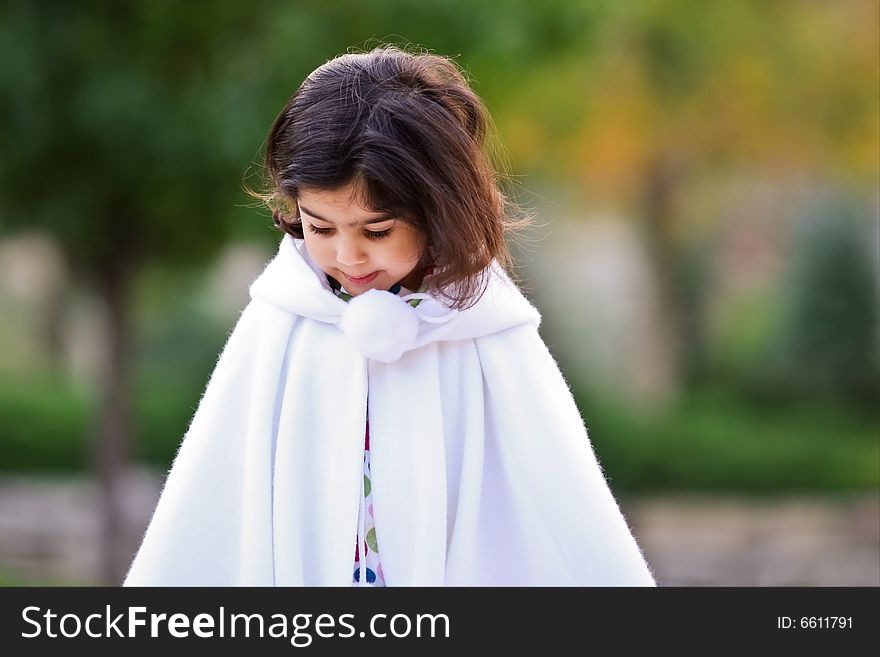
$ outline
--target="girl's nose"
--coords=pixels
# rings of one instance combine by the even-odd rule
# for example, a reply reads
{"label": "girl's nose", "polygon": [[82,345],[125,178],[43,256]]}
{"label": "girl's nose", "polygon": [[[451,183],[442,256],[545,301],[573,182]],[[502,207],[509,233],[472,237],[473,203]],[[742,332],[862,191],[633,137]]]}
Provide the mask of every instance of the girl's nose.
{"label": "girl's nose", "polygon": [[367,259],[365,251],[353,240],[342,238],[337,248],[337,254],[336,258],[338,263],[344,266],[350,267],[359,265],[365,263]]}

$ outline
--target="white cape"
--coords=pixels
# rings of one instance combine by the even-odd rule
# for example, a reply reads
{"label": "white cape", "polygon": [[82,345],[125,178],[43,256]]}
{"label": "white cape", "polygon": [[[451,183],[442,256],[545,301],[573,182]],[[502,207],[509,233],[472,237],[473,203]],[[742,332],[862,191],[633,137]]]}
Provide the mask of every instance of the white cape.
{"label": "white cape", "polygon": [[128,586],[193,585],[224,586],[351,586],[361,493],[365,422],[369,405],[374,515],[382,566],[387,586],[473,586],[654,585],[654,580],[598,465],[582,420],[566,382],[538,332],[540,315],[494,261],[487,291],[473,308],[455,312],[424,294],[416,308],[390,292],[371,291],[346,302],[336,296],[300,241],[286,236],[277,255],[251,287],[251,298],[221,355],[169,473],[161,497],[124,584]]}

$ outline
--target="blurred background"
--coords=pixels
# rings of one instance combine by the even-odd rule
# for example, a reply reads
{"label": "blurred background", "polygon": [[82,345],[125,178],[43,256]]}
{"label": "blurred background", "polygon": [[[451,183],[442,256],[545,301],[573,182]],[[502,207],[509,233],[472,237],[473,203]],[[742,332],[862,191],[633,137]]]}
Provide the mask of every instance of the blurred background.
{"label": "blurred background", "polygon": [[248,299],[247,287],[273,255],[279,239],[268,213],[244,193],[244,184],[259,186],[262,148],[271,123],[305,75],[347,49],[391,43],[447,54],[462,66],[493,114],[512,180],[507,190],[537,215],[537,227],[516,251],[525,290],[545,315],[541,331],[575,394],[606,475],[661,585],[880,585],[880,73],[877,0],[627,0],[515,0],[477,3],[461,0],[174,2],[169,0],[42,3],[6,0],[0,11],[0,585],[118,584],[133,556],[167,471],[226,338]]}

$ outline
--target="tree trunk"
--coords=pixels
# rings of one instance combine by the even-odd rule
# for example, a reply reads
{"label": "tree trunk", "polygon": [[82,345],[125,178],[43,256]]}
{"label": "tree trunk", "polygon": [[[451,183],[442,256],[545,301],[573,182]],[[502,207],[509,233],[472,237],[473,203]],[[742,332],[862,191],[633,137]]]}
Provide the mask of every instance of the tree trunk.
{"label": "tree trunk", "polygon": [[98,437],[95,447],[94,462],[97,469],[101,501],[101,576],[103,584],[113,586],[120,585],[131,555],[126,554],[123,496],[123,477],[129,454],[130,414],[131,329],[129,319],[129,296],[132,271],[123,258],[118,258],[105,271],[98,284],[106,310],[106,355],[101,383],[101,406]]}
{"label": "tree trunk", "polygon": [[659,297],[658,312],[661,331],[665,334],[665,343],[668,350],[669,376],[670,382],[677,390],[686,372],[683,333],[683,306],[676,269],[676,254],[674,244],[674,232],[676,220],[675,196],[679,183],[680,172],[673,159],[660,154],[647,167],[643,199],[648,253]]}
{"label": "tree trunk", "polygon": [[656,276],[664,311],[666,326],[670,336],[669,346],[673,359],[673,373],[679,388],[689,389],[699,385],[705,375],[706,352],[704,320],[705,288],[705,275],[700,269],[706,265],[700,259],[702,255],[688,252],[677,244],[680,220],[678,202],[679,191],[685,187],[693,169],[692,162],[685,153],[660,152],[648,167],[643,199],[647,221],[647,234],[649,253]]}
{"label": "tree trunk", "polygon": [[64,331],[67,324],[68,303],[71,291],[67,286],[59,283],[52,285],[47,295],[44,308],[43,335],[44,349],[53,372],[63,372],[67,358]]}

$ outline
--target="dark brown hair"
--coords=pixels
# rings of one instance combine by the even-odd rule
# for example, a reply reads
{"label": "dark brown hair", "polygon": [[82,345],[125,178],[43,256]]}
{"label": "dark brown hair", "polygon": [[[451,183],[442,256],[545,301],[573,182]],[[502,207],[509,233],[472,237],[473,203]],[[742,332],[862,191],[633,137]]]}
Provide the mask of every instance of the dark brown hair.
{"label": "dark brown hair", "polygon": [[449,306],[463,309],[475,303],[487,285],[487,266],[495,258],[510,274],[513,262],[504,238],[512,231],[526,227],[530,221],[500,188],[501,174],[491,161],[492,120],[483,102],[471,88],[457,65],[446,57],[424,53],[414,54],[389,45],[358,53],[350,52],[326,62],[307,77],[276,118],[268,136],[265,154],[266,193],[249,192],[269,205],[276,227],[296,238],[303,239],[303,229],[296,202],[300,189],[338,190],[352,185],[363,207],[392,215],[412,225],[424,239],[420,266],[433,266],[433,274],[425,280],[427,292],[443,297]]}

